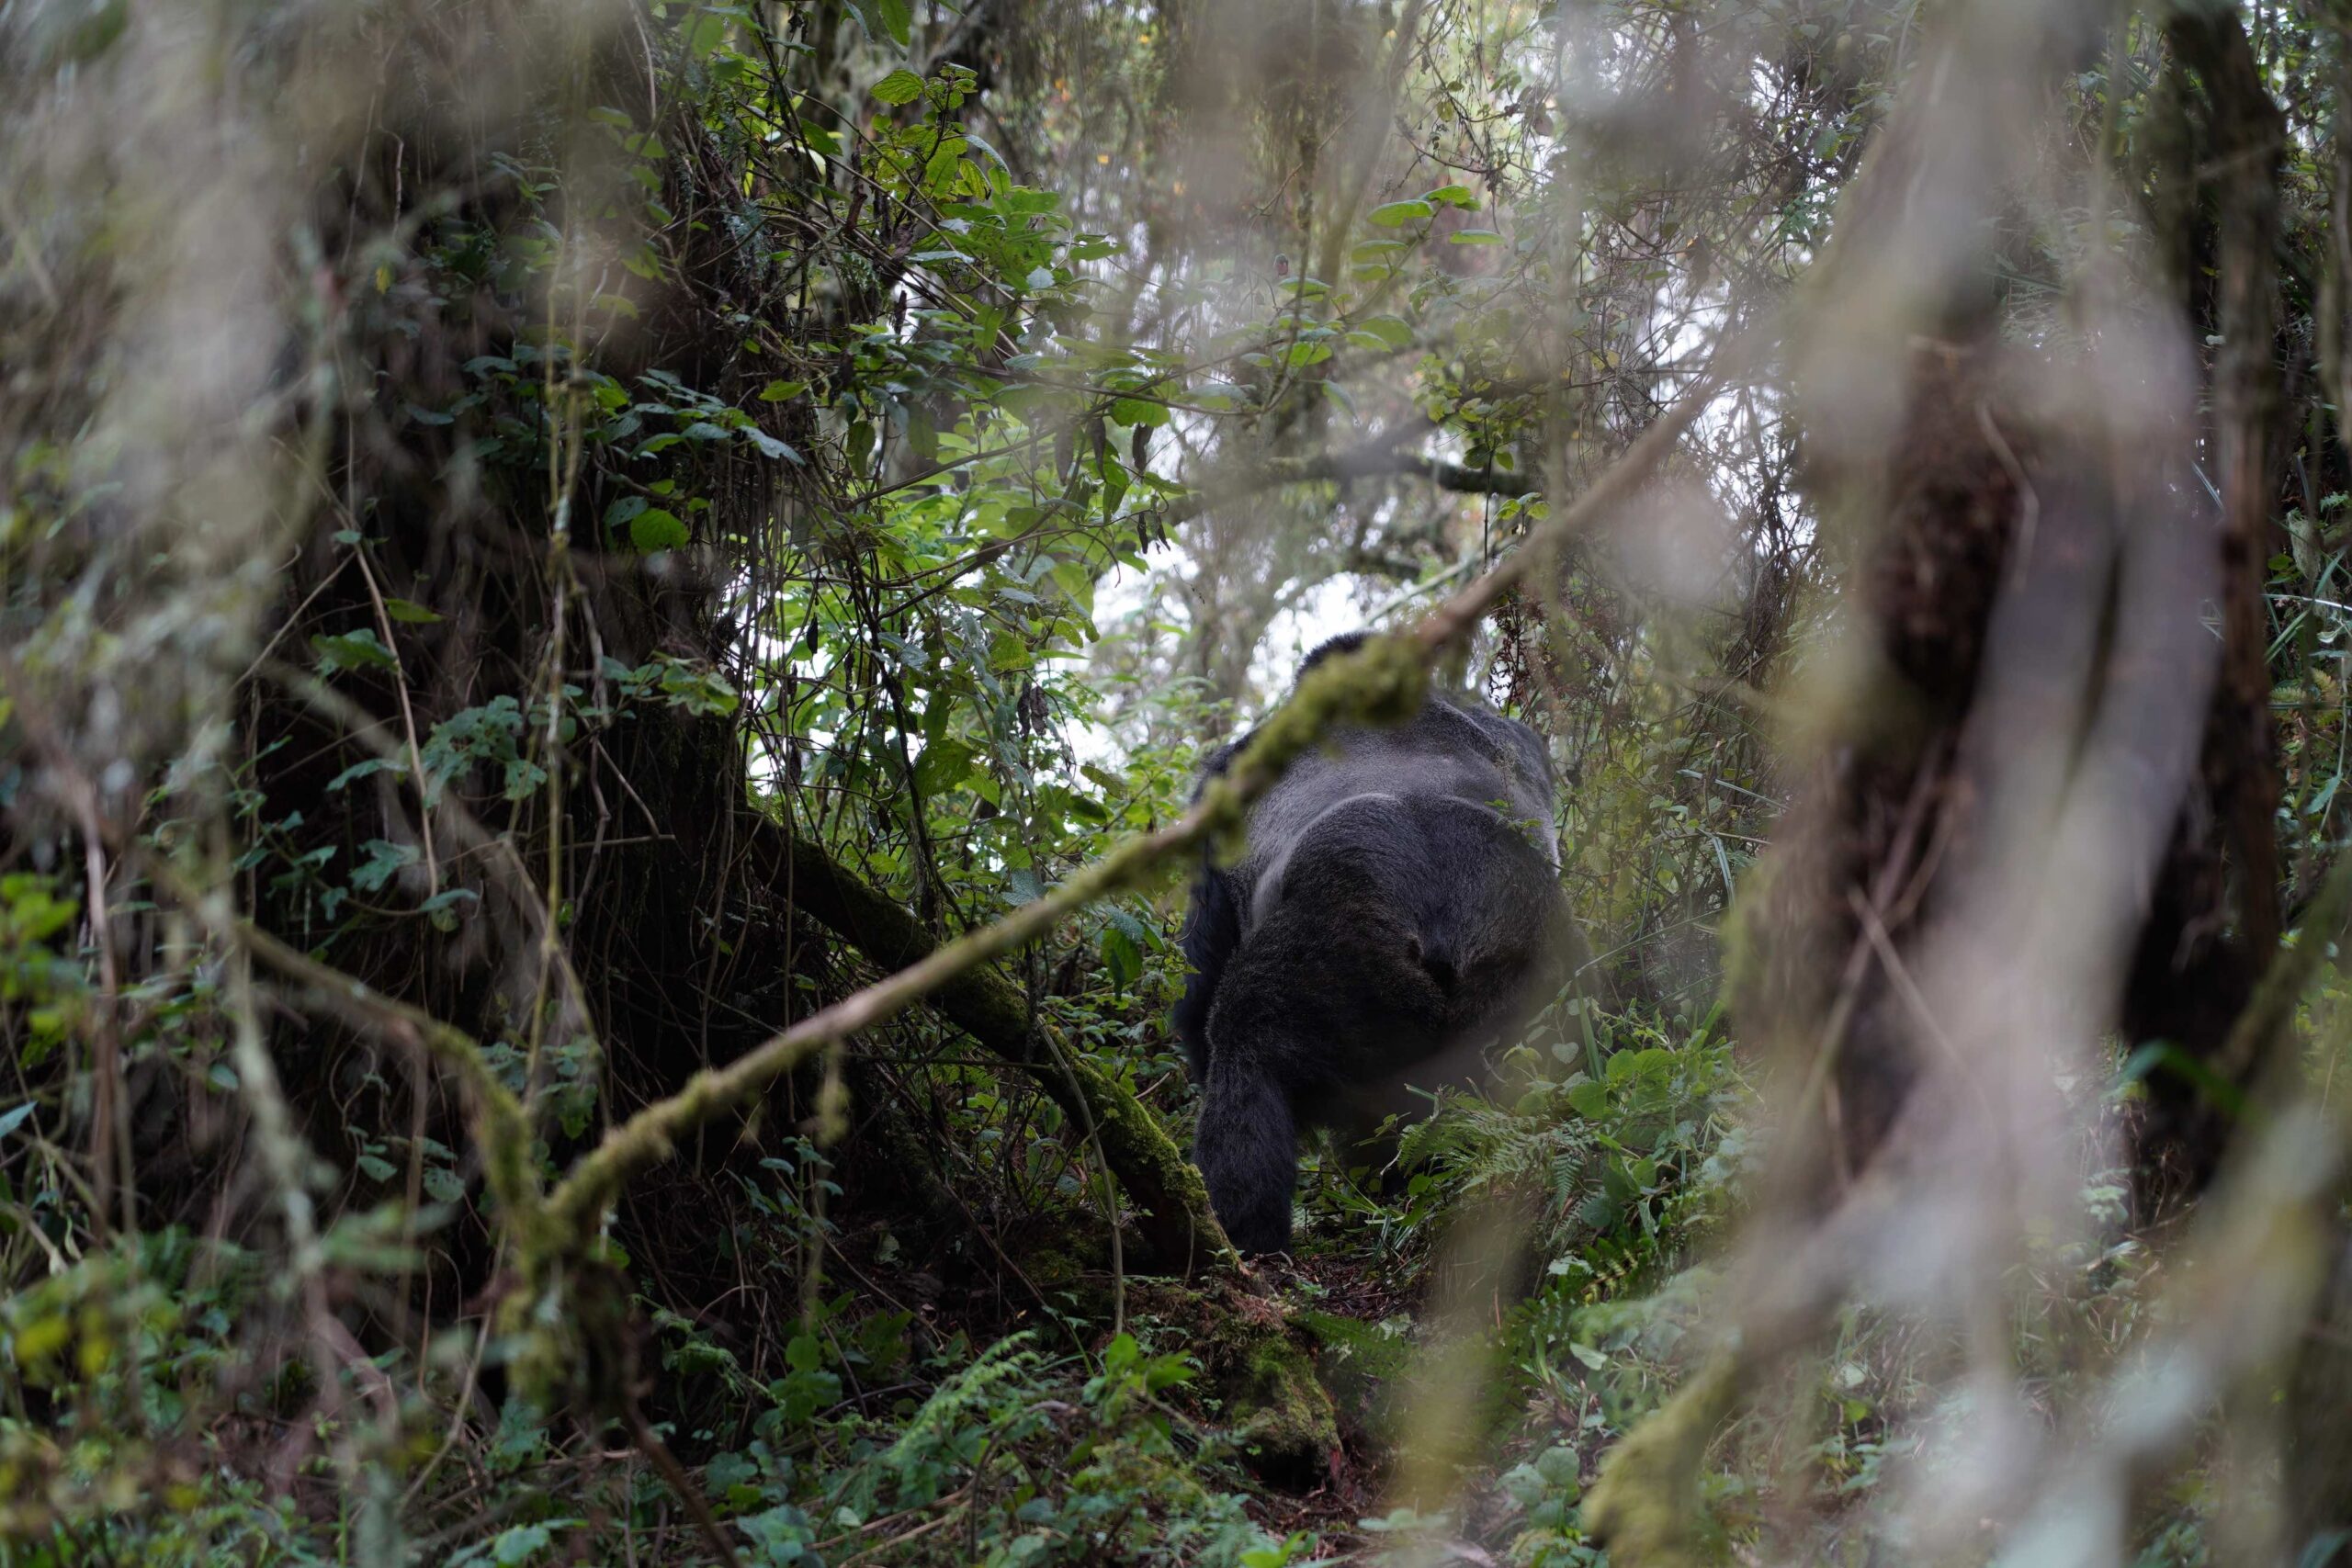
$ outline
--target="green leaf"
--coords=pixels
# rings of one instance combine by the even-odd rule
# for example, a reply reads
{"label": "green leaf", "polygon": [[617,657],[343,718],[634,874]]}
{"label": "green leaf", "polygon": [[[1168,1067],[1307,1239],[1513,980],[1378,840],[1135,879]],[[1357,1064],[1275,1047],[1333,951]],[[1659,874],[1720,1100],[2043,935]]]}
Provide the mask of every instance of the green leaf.
{"label": "green leaf", "polygon": [[446,933],[458,929],[457,907],[463,902],[479,900],[479,895],[470,889],[452,888],[435,895],[419,907],[420,912],[426,915],[435,928]]}
{"label": "green leaf", "polygon": [[379,758],[371,758],[347,767],[328,783],[328,792],[339,791],[350,783],[397,767],[394,762]]}
{"label": "green leaf", "polygon": [[428,624],[439,622],[444,618],[436,612],[401,598],[390,597],[385,600],[385,610],[390,619],[405,624]]}
{"label": "green leaf", "polygon": [[1134,938],[1117,925],[1105,926],[1102,934],[1100,946],[1105,967],[1109,971],[1114,989],[1124,992],[1142,975],[1143,962],[1141,952]]}
{"label": "green leaf", "polygon": [[923,81],[912,72],[902,67],[892,71],[873,87],[872,94],[878,102],[894,107],[910,102],[922,94]]}
{"label": "green leaf", "polygon": [[911,0],[851,0],[851,7],[869,39],[892,41],[903,49],[910,42]]}
{"label": "green leaf", "polygon": [[1110,408],[1110,418],[1119,424],[1134,427],[1156,428],[1167,424],[1170,418],[1170,412],[1164,404],[1134,398],[1122,397],[1114,400]]}
{"label": "green leaf", "polygon": [[1464,229],[1448,235],[1448,243],[1456,245],[1482,245],[1499,244],[1504,243],[1504,237],[1495,231],[1479,229]]}
{"label": "green leaf", "polygon": [[369,668],[394,668],[398,664],[394,655],[379,638],[372,629],[361,628],[348,633],[332,636],[317,635],[310,638],[312,649],[320,654],[322,672],[334,672]]}
{"label": "green leaf", "polygon": [[352,872],[351,886],[359,892],[379,892],[395,873],[415,863],[421,856],[416,847],[372,838],[362,846],[368,858]]}
{"label": "green leaf", "polygon": [[719,14],[706,12],[698,18],[689,40],[689,50],[696,60],[707,59],[719,48],[726,39],[729,18]]}
{"label": "green leaf", "polygon": [[782,402],[797,396],[807,389],[807,383],[802,380],[775,379],[766,384],[759,394],[761,400],[771,402]]}
{"label": "green leaf", "polygon": [[804,460],[797,450],[786,443],[755,427],[746,426],[741,433],[745,439],[768,457],[786,460],[797,466],[805,466]]}
{"label": "green leaf", "polygon": [[1096,589],[1093,574],[1082,566],[1069,562],[1058,562],[1051,569],[1050,577],[1081,613],[1091,617],[1092,614]]}
{"label": "green leaf", "polygon": [[1427,194],[1424,199],[1432,204],[1448,205],[1474,211],[1479,207],[1478,199],[1469,186],[1456,183],[1440,187]]}
{"label": "green leaf", "polygon": [[549,1525],[542,1524],[511,1527],[495,1539],[491,1547],[492,1561],[501,1568],[512,1568],[527,1561],[551,1545],[552,1534]]}
{"label": "green leaf", "polygon": [[629,521],[630,543],[642,554],[683,547],[689,542],[690,535],[686,526],[675,514],[666,509],[648,507]]}
{"label": "green leaf", "polygon": [[1379,226],[1396,228],[1410,222],[1426,220],[1433,217],[1434,209],[1428,200],[1408,199],[1385,204],[1374,209],[1368,216],[1371,222]]}
{"label": "green leaf", "polygon": [[1589,1122],[1605,1119],[1609,1110],[1609,1094],[1606,1087],[1599,1082],[1588,1079],[1570,1089],[1566,1098],[1571,1108]]}
{"label": "green leaf", "polygon": [[972,747],[954,739],[943,739],[927,746],[915,763],[913,775],[916,787],[925,797],[934,797],[958,786],[968,774],[976,753]]}

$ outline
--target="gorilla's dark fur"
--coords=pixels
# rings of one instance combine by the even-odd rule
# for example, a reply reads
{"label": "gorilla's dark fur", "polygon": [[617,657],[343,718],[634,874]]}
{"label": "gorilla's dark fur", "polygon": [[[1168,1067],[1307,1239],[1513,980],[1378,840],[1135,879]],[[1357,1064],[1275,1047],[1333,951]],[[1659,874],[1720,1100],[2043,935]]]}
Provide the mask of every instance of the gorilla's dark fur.
{"label": "gorilla's dark fur", "polygon": [[[1552,773],[1544,745],[1532,730],[1464,697],[1432,694],[1414,719],[1397,728],[1341,729],[1298,761],[1250,813],[1242,858],[1227,868],[1204,859],[1181,942],[1195,972],[1174,1014],[1196,1081],[1204,1087],[1194,1151],[1216,1210],[1234,1243],[1245,1252],[1278,1251],[1289,1243],[1300,1123],[1332,1125],[1360,1135],[1405,1103],[1401,1086],[1468,1076],[1485,1042],[1521,1026],[1564,983],[1569,954],[1582,951],[1557,882]],[[1301,671],[1363,640],[1356,633],[1317,647]],[[1210,756],[1203,782],[1221,772],[1247,737]]]}

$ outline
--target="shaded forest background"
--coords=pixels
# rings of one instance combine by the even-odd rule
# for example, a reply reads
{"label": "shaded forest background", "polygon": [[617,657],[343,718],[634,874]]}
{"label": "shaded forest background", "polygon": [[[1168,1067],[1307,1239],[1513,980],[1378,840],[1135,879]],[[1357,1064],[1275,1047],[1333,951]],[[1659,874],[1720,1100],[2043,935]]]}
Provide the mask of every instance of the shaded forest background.
{"label": "shaded forest background", "polygon": [[[2352,1542],[2352,1258],[2344,1207],[2346,816],[2352,30],[2329,6],[1452,0],[474,4],[0,0],[0,1562],[1063,1563],[2330,1562]],[[1170,1029],[1183,872],[1324,726],[1393,717],[1433,681],[1465,686],[1543,731],[1559,771],[1563,882],[1598,957],[1476,1093],[1444,1091],[1383,1151],[1312,1148],[1295,1256],[1237,1258],[1183,1156],[1194,1102]],[[1390,633],[1290,693],[1305,649],[1357,626]],[[1277,711],[1223,784],[1194,796],[1198,757]]]}

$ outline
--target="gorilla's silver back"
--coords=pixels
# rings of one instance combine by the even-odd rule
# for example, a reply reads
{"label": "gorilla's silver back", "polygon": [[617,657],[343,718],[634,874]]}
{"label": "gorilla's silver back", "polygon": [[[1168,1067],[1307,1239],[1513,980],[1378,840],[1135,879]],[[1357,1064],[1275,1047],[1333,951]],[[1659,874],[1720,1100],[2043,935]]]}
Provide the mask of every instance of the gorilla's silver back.
{"label": "gorilla's silver back", "polygon": [[1319,819],[1365,797],[1444,797],[1507,821],[1558,865],[1552,773],[1542,740],[1527,727],[1464,699],[1433,694],[1419,714],[1405,725],[1388,728],[1353,728],[1334,731],[1321,747],[1301,757],[1250,813],[1244,854],[1232,870],[1247,928],[1262,919],[1277,898],[1289,856]]}

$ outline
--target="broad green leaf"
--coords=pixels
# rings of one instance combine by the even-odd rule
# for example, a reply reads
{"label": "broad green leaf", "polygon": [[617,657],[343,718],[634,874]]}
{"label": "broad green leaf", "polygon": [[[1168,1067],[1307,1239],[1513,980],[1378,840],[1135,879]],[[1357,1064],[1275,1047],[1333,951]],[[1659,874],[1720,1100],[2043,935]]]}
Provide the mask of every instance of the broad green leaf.
{"label": "broad green leaf", "polygon": [[397,661],[390,649],[382,643],[372,629],[363,627],[348,633],[332,636],[315,635],[310,639],[313,649],[320,653],[322,671],[334,672],[370,668],[395,668]]}
{"label": "broad green leaf", "polygon": [[922,95],[923,88],[922,79],[905,67],[893,70],[872,88],[873,96],[879,102],[895,107],[910,102]]}
{"label": "broad green leaf", "polygon": [[1408,199],[1385,204],[1374,209],[1368,216],[1371,222],[1383,227],[1399,227],[1409,222],[1427,220],[1434,215],[1434,209],[1427,200]]}
{"label": "broad green leaf", "polygon": [[1114,399],[1111,406],[1110,418],[1123,425],[1156,428],[1167,424],[1170,418],[1170,412],[1164,404],[1135,398]]}
{"label": "broad green leaf", "polygon": [[386,613],[392,620],[405,624],[427,624],[440,622],[443,618],[438,613],[402,598],[388,597],[385,602]]}
{"label": "broad green leaf", "polygon": [[362,846],[368,858],[353,871],[350,880],[353,887],[362,893],[380,891],[393,874],[420,860],[420,852],[416,847],[372,838]]}
{"label": "broad green leaf", "polygon": [[1143,970],[1142,953],[1132,936],[1116,926],[1106,926],[1102,934],[1100,949],[1106,968],[1110,974],[1114,989],[1124,992],[1140,977]]}
{"label": "broad green leaf", "polygon": [[960,785],[968,774],[976,753],[973,748],[960,741],[944,739],[927,746],[916,761],[913,770],[915,786],[927,798],[940,795]]}
{"label": "broad green leaf", "polygon": [[879,41],[886,39],[904,49],[910,43],[911,0],[851,0],[851,7],[869,39]]}
{"label": "broad green leaf", "polygon": [[741,433],[745,439],[768,457],[786,460],[797,466],[806,466],[799,453],[788,444],[753,426],[746,426]]}
{"label": "broad green leaf", "polygon": [[548,1526],[541,1524],[513,1527],[501,1533],[492,1544],[491,1560],[501,1568],[515,1568],[551,1545],[552,1533]]}
{"label": "broad green leaf", "polygon": [[327,785],[328,792],[337,791],[353,782],[395,767],[395,763],[381,758],[371,758],[354,764],[339,773]]}
{"label": "broad green leaf", "polygon": [[689,542],[690,535],[686,526],[673,512],[661,508],[648,508],[636,515],[629,523],[631,543],[641,554],[683,547]]}
{"label": "broad green leaf", "polygon": [[712,12],[704,12],[696,21],[689,41],[690,53],[697,60],[707,59],[724,44],[729,18]]}

